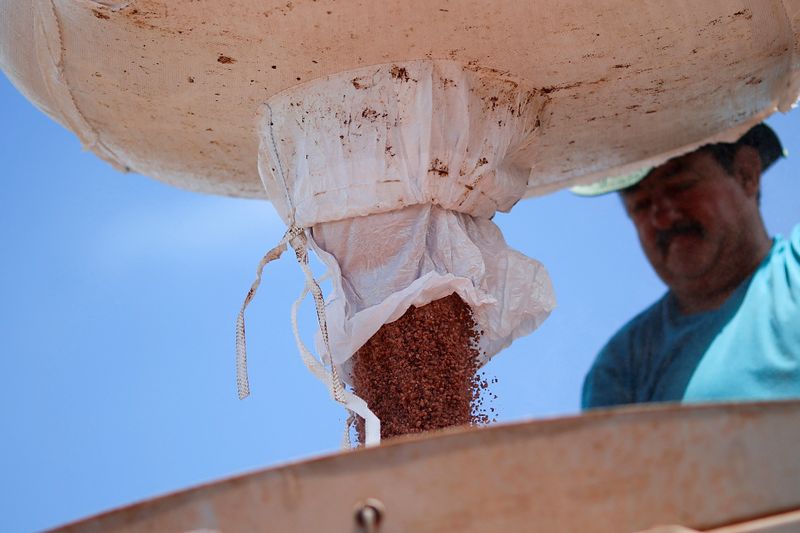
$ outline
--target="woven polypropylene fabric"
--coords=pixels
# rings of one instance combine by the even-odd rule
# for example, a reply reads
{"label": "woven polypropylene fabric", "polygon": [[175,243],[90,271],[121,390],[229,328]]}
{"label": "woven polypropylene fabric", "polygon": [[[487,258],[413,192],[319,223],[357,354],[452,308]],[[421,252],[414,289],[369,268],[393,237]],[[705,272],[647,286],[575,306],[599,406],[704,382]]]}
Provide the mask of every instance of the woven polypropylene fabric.
{"label": "woven polypropylene fabric", "polygon": [[195,2],[188,0],[132,0],[128,2],[55,0],[0,3],[0,65],[16,85],[37,105],[76,132],[90,149],[115,164],[182,187],[221,194],[264,197],[254,163],[258,155],[257,112],[268,98],[307,82],[364,66],[433,58],[450,60],[536,87],[548,103],[538,131],[513,158],[514,163],[530,170],[527,195],[589,181],[601,175],[623,174],[713,139],[730,140],[778,108],[788,109],[800,89],[800,0],[709,0],[702,2],[640,0],[632,10],[629,0],[538,0],[460,1],[442,9],[438,4],[417,0],[339,0],[334,8],[309,0],[251,0]]}

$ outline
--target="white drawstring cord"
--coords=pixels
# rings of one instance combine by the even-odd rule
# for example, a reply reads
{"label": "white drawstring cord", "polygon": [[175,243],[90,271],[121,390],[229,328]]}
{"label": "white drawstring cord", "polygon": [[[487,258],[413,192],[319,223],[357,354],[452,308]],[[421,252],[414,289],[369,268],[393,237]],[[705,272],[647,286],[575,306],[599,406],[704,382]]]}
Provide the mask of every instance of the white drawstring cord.
{"label": "white drawstring cord", "polygon": [[[290,226],[280,243],[266,254],[259,265],[256,278],[241,308],[237,322],[236,334],[237,356],[237,385],[240,400],[249,395],[244,322],[244,313],[260,283],[263,269],[266,264],[278,258],[286,249],[287,244],[292,246],[305,276],[305,283],[301,295],[292,308],[292,325],[295,339],[303,361],[307,368],[328,387],[334,400],[344,405],[348,412],[343,443],[343,448],[350,448],[349,432],[356,414],[365,419],[365,445],[370,446],[380,444],[380,421],[368,407],[365,401],[345,389],[332,358],[329,341],[323,294],[308,264],[308,255],[306,229],[298,226],[295,222],[295,210],[285,176],[283,165],[278,154],[277,141],[274,132],[274,117],[272,107],[266,102],[265,109],[270,141],[261,143],[262,150],[266,149],[274,166],[271,171],[281,184],[285,202],[289,210]],[[297,309],[307,293],[311,292],[315,302],[318,322],[323,341],[324,349],[321,362],[305,347],[300,337],[297,322]],[[259,171],[263,183],[266,169],[261,167],[265,162],[259,152]],[[330,371],[326,371],[326,364]]]}
{"label": "white drawstring cord", "polygon": [[[343,443],[344,448],[350,448],[349,431],[354,419],[354,413],[365,420],[365,446],[372,446],[380,443],[380,421],[363,399],[345,389],[332,358],[329,342],[323,293],[308,264],[307,236],[303,227],[291,226],[278,245],[265,254],[259,264],[255,279],[244,301],[237,318],[236,335],[236,352],[237,387],[239,398],[244,399],[249,395],[244,316],[245,310],[253,298],[260,284],[264,267],[270,262],[280,257],[289,243],[295,251],[298,262],[305,275],[306,280],[300,296],[292,306],[292,328],[301,358],[308,369],[326,385],[335,401],[344,405],[348,412]],[[297,320],[297,310],[309,291],[313,296],[324,349],[321,362],[309,351],[302,341]]]}
{"label": "white drawstring cord", "polygon": [[293,233],[291,227],[286,233],[278,245],[266,253],[259,263],[256,274],[256,278],[250,288],[237,317],[236,330],[236,372],[238,396],[240,400],[246,398],[250,394],[247,368],[246,345],[244,314],[247,307],[252,300],[261,282],[264,267],[272,261],[278,259],[287,248],[287,244],[292,237]]}

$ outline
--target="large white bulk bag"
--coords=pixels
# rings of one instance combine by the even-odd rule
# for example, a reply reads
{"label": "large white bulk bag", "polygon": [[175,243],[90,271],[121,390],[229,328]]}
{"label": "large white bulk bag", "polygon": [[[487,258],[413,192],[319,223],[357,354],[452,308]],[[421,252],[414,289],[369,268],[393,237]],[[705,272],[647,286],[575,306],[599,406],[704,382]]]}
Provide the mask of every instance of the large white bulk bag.
{"label": "large white bulk bag", "polygon": [[199,2],[188,0],[0,0],[0,66],[22,92],[51,116],[77,133],[88,148],[114,164],[188,189],[241,196],[265,197],[255,163],[259,145],[255,118],[266,99],[305,82],[362,67],[410,60],[445,59],[492,70],[539,89],[549,102],[541,124],[520,162],[531,171],[526,195],[586,181],[599,174],[619,172],[721,136],[729,139],[778,108],[785,110],[796,100],[800,83],[800,0],[706,0],[702,2],[642,0],[464,0],[444,2],[405,0],[236,0]]}
{"label": "large white bulk bag", "polygon": [[[300,348],[311,368],[328,382],[335,397],[357,413],[369,415],[367,407],[341,389],[340,376],[349,357],[384,323],[398,318],[411,305],[421,305],[456,291],[470,306],[483,333],[481,348],[487,357],[537,326],[555,305],[543,266],[507,247],[491,218],[496,211],[507,211],[522,198],[657,164],[708,142],[732,140],[776,110],[788,110],[800,93],[800,0],[708,0],[703,2],[531,0],[425,2],[410,0],[239,0],[197,2],[190,0],[0,0],[0,66],[30,100],[78,135],[86,147],[114,165],[192,190],[269,199],[290,228],[284,241],[296,248],[321,315],[321,364]],[[307,248],[315,250],[333,275],[333,292],[326,306],[307,264]],[[246,394],[241,357],[239,382]],[[280,254],[276,247],[261,265]],[[243,311],[239,331],[243,355]]]}

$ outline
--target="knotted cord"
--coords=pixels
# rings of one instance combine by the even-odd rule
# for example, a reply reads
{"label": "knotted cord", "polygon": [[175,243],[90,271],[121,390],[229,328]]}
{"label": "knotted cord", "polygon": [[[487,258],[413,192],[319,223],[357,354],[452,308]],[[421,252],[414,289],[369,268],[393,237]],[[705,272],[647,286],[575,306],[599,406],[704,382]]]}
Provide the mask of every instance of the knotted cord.
{"label": "knotted cord", "polygon": [[[324,299],[320,285],[314,277],[308,262],[308,239],[305,228],[291,226],[277,245],[265,254],[258,266],[255,279],[246,296],[237,318],[236,331],[236,376],[239,399],[245,399],[250,393],[247,364],[245,325],[244,314],[260,285],[265,265],[279,258],[290,244],[294,250],[299,264],[305,275],[305,282],[302,292],[292,307],[291,320],[296,343],[304,364],[329,390],[333,399],[344,406],[348,412],[343,442],[343,447],[350,448],[349,432],[355,415],[361,416],[365,421],[365,446],[380,444],[380,420],[369,408],[364,400],[346,390],[332,358],[329,341]],[[310,291],[313,297],[324,349],[321,362],[314,356],[301,340],[297,317],[299,306]]]}

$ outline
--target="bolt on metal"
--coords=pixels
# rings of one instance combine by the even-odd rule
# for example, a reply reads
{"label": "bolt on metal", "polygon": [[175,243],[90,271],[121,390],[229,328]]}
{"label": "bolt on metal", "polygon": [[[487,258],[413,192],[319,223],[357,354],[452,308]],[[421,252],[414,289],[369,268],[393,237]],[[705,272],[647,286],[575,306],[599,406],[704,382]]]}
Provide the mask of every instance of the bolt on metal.
{"label": "bolt on metal", "polygon": [[385,510],[384,506],[381,501],[373,498],[369,498],[364,501],[356,505],[354,517],[357,533],[378,533],[379,529],[384,516]]}

